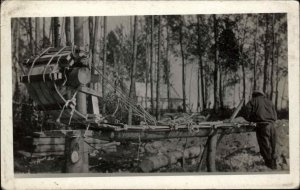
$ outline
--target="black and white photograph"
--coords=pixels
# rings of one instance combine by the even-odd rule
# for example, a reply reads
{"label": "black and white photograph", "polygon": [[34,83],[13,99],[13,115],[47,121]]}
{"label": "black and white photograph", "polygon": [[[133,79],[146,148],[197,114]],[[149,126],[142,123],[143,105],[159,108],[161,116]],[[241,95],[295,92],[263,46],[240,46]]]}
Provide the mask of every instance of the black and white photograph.
{"label": "black and white photograph", "polygon": [[[295,69],[290,67],[289,16],[287,11],[231,13],[213,13],[190,12],[183,13],[178,12],[135,14],[118,14],[96,15],[92,13],[65,15],[58,14],[14,16],[9,17],[9,32],[10,46],[5,47],[10,53],[9,62],[1,63],[1,68],[10,66],[10,77],[4,78],[1,72],[1,84],[6,83],[12,84],[9,93],[11,104],[10,122],[11,164],[12,176],[66,176],[70,175],[111,177],[116,176],[182,176],[189,175],[195,177],[211,175],[242,175],[268,176],[290,175],[294,169],[291,160],[300,158],[291,158],[291,137],[296,126],[291,122],[299,105],[299,91],[295,93],[290,78]],[[1,115],[4,114],[2,93],[7,93],[1,88]],[[297,141],[299,147],[299,134],[295,134]],[[201,188],[201,184],[197,185],[192,187]],[[296,51],[299,57],[299,45]],[[291,99],[291,93],[297,96]],[[77,188],[75,184],[69,188]],[[293,40],[299,41],[299,36]]]}

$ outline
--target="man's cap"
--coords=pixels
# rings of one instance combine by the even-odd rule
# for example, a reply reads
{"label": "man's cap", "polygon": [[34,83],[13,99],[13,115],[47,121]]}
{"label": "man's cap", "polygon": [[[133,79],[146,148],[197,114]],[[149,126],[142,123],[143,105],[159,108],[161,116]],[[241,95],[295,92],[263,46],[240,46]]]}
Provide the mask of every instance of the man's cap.
{"label": "man's cap", "polygon": [[264,92],[260,90],[254,90],[252,94],[253,95],[261,95],[265,96]]}

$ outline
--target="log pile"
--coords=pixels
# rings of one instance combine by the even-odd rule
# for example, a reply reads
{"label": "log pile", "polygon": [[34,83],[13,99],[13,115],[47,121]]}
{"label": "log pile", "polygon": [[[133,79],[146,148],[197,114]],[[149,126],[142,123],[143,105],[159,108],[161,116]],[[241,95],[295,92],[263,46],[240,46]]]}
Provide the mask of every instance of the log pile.
{"label": "log pile", "polygon": [[202,153],[203,149],[201,146],[193,146],[195,147],[191,147],[183,151],[175,151],[155,156],[149,157],[143,160],[140,165],[140,169],[144,172],[149,172],[160,168],[166,166],[171,165],[176,163],[181,159],[183,158],[188,159],[197,157]]}
{"label": "log pile", "polygon": [[205,138],[197,138],[182,138],[170,139],[159,141],[149,142],[142,146],[141,146],[139,151],[142,158],[139,167],[142,172],[149,172],[157,170],[161,170],[160,168],[166,167],[180,165],[183,159],[187,159],[189,162],[195,160],[203,153],[204,147]]}

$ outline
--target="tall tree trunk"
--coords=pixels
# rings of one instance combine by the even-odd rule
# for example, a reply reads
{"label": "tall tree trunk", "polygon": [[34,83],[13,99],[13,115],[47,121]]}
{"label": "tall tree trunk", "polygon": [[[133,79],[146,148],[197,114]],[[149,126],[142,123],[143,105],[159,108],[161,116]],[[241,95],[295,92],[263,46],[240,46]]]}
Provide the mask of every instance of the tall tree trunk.
{"label": "tall tree trunk", "polygon": [[241,40],[241,43],[239,48],[239,52],[241,59],[243,79],[242,81],[243,83],[243,99],[244,99],[243,103],[244,107],[246,103],[246,71],[245,66],[246,68],[245,64],[244,49],[244,44],[245,42],[247,25],[248,17],[246,17],[246,18],[243,30],[243,36]]}
{"label": "tall tree trunk", "polygon": [[[102,76],[103,74],[102,81],[102,93],[103,101],[104,99],[105,100],[106,92],[106,78],[105,80],[106,72],[106,66],[107,50],[107,38],[106,40],[107,36],[107,18],[105,15],[104,17],[103,40],[104,45],[103,50],[103,59]],[[105,101],[103,103],[103,108],[102,113],[106,114],[106,106]]]}
{"label": "tall tree trunk", "polygon": [[94,64],[94,41],[95,43],[94,34],[94,20],[92,16],[90,16],[88,17],[89,31],[89,48],[90,52],[92,55],[90,61],[91,61],[90,64],[90,69],[92,64],[93,66]]}
{"label": "tall tree trunk", "polygon": [[59,19],[58,17],[54,17],[53,20],[53,28],[54,40],[53,38],[54,42],[54,47],[59,47],[60,45],[59,39],[60,41],[59,32],[60,23],[59,25]]}
{"label": "tall tree trunk", "polygon": [[44,46],[44,40],[46,37],[46,27],[45,29],[46,20],[44,16],[43,18],[43,32],[42,30],[43,34],[43,48]]}
{"label": "tall tree trunk", "polygon": [[203,81],[202,79],[203,83],[203,89],[202,87],[203,93],[203,100],[204,98],[203,103],[203,109],[206,109],[207,107],[208,97],[207,99],[208,86],[208,82],[206,81],[207,77],[208,76],[205,76],[203,72],[204,72],[204,70],[205,66],[206,66],[204,62],[202,60],[203,68],[201,73],[200,73],[202,77],[203,75]]}
{"label": "tall tree trunk", "polygon": [[276,88],[275,93],[275,107],[277,111],[279,110],[278,105],[278,99],[279,91],[278,93],[279,79],[280,81],[279,74],[279,44],[277,44],[276,49],[276,85],[275,83]]}
{"label": "tall tree trunk", "polygon": [[[97,15],[95,18],[94,36],[94,40],[93,47],[94,45],[93,50],[94,48],[93,55],[93,67],[94,67],[98,68],[100,63],[100,55],[99,57],[100,53],[99,54],[100,50],[100,35],[99,37],[100,30],[99,21],[100,23],[100,19]],[[93,89],[98,90],[98,82],[96,82]],[[93,68],[91,73],[96,74]],[[99,73],[98,74],[99,76]]]}
{"label": "tall tree trunk", "polygon": [[[146,25],[146,63],[145,80],[145,107],[147,110],[148,106],[148,89],[149,73],[149,64],[150,60],[149,51],[149,30],[148,23],[146,23],[147,27]],[[147,18],[147,16],[145,16],[145,21]]]}
{"label": "tall tree trunk", "polygon": [[224,108],[223,97],[223,89],[222,91],[223,87],[223,83],[222,79],[223,81],[223,77],[222,68],[220,64],[219,65],[219,91],[218,89],[219,93],[219,97],[220,101],[219,99],[220,104],[220,108]]}
{"label": "tall tree trunk", "polygon": [[166,68],[167,66],[166,70],[167,74],[166,72],[167,86],[167,95],[168,109],[169,113],[171,111],[171,107],[170,94],[170,71],[169,54],[169,42],[170,40],[169,27],[167,22],[166,28],[167,32],[166,30],[167,39],[166,37],[167,42],[166,47],[167,45],[166,50]]}
{"label": "tall tree trunk", "polygon": [[242,62],[242,68],[243,78],[243,82],[242,80],[243,84],[243,99],[244,99],[243,103],[244,107],[246,103],[246,78],[245,65],[244,60],[242,60],[243,64]]}
{"label": "tall tree trunk", "polygon": [[20,73],[18,72],[18,68],[17,64],[19,60],[19,47],[18,49],[19,43],[19,34],[18,36],[19,29],[19,25],[18,21],[20,21],[16,18],[15,18],[11,20],[12,22],[12,73],[12,78],[13,84],[12,82],[13,94],[13,99],[14,101],[18,99],[19,98],[18,89],[18,77]]}
{"label": "tall tree trunk", "polygon": [[154,16],[151,16],[151,40],[150,57],[150,89],[151,87],[150,91],[151,95],[150,99],[151,103],[151,112],[154,113],[154,95],[153,78],[153,65],[154,63],[153,58],[154,42]]}
{"label": "tall tree trunk", "polygon": [[257,41],[258,25],[258,15],[256,15],[256,27],[254,39],[254,58],[253,62],[254,66],[253,71],[253,90],[256,90],[257,86],[256,88],[257,84],[256,71],[257,59],[256,61],[257,57],[256,58],[257,54]]}
{"label": "tall tree trunk", "polygon": [[34,54],[33,41],[32,26],[32,19],[30,18],[28,18],[28,25],[29,23],[28,27],[29,25],[28,31],[29,29],[29,45],[30,51],[29,49],[30,55],[33,55]]}
{"label": "tall tree trunk", "polygon": [[185,56],[183,46],[183,29],[184,25],[183,22],[183,18],[181,18],[182,20],[182,22],[180,26],[179,37],[180,48],[181,52],[182,62],[182,87],[183,103],[183,112],[186,112],[186,97],[185,80]]}
{"label": "tall tree trunk", "polygon": [[38,52],[40,37],[40,31],[39,29],[40,25],[40,21],[39,19],[41,18],[36,17],[35,20],[35,50],[36,54]]}
{"label": "tall tree trunk", "polygon": [[[136,68],[136,64],[137,46],[137,41],[136,43],[137,35],[137,16],[134,16],[134,21],[133,38],[133,52],[132,57],[131,74],[131,80],[129,96],[131,99],[132,100],[134,99],[136,95],[135,92],[135,80]],[[129,107],[128,121],[128,125],[132,125],[132,109],[133,108]]]}
{"label": "tall tree trunk", "polygon": [[274,89],[273,80],[274,67],[275,61],[274,62],[275,57],[274,53],[275,49],[275,32],[274,28],[275,22],[275,14],[272,14],[272,47],[271,62],[271,69],[270,84],[271,91],[270,92],[270,98],[272,102],[273,100],[273,93]]}
{"label": "tall tree trunk", "polygon": [[[197,110],[196,108],[197,112],[199,112],[201,111],[200,96],[200,65],[199,67],[197,70]],[[200,60],[199,63],[200,64]]]}
{"label": "tall tree trunk", "polygon": [[[94,66],[94,56],[95,58],[94,53],[95,55],[94,50],[94,45],[95,41],[94,36],[94,18],[91,16],[89,16],[88,19],[89,38],[89,51],[91,58],[90,60],[89,58],[89,67],[91,70],[91,74],[95,73],[94,72],[94,69],[93,71],[92,66]],[[90,88],[94,89],[94,85],[95,84],[91,83],[89,85]]]}
{"label": "tall tree trunk", "polygon": [[214,25],[214,36],[215,48],[214,57],[215,61],[214,76],[214,109],[216,112],[219,108],[219,99],[218,94],[219,96],[218,89],[218,75],[219,71],[218,56],[218,22],[216,16],[217,15],[213,15]]}
{"label": "tall tree trunk", "polygon": [[65,28],[66,42],[66,46],[70,46],[72,45],[71,34],[71,21],[70,17],[66,17],[65,20]]}
{"label": "tall tree trunk", "polygon": [[269,23],[268,15],[266,13],[265,17],[266,27],[265,33],[264,48],[264,69],[263,86],[263,90],[266,94],[268,96],[267,88],[268,82],[268,58],[269,60],[268,54],[269,56],[268,47],[268,39],[269,41],[268,35],[269,31],[268,27]]}
{"label": "tall tree trunk", "polygon": [[160,51],[161,41],[160,43],[161,37],[161,16],[158,16],[158,45],[157,62],[157,76],[156,93],[156,117],[157,121],[159,119],[160,105]]}
{"label": "tall tree trunk", "polygon": [[145,76],[145,102],[144,102],[146,110],[148,107],[148,82],[149,72],[148,68],[149,56],[149,51],[148,38],[148,34],[146,34],[146,40],[147,38],[146,43],[146,61]]}
{"label": "tall tree trunk", "polygon": [[[197,104],[199,108],[199,111],[201,111],[201,109],[200,104],[201,106],[200,99],[200,92],[201,90],[202,104],[202,108],[204,109],[206,108],[204,88],[203,70],[202,55],[203,53],[200,51],[201,47],[201,39],[200,22],[200,17],[198,14],[197,18],[198,36],[198,50],[199,62],[198,79],[198,91],[197,89],[198,95],[198,100]],[[199,78],[200,80],[200,85],[199,82]],[[201,88],[199,87],[201,84]]]}

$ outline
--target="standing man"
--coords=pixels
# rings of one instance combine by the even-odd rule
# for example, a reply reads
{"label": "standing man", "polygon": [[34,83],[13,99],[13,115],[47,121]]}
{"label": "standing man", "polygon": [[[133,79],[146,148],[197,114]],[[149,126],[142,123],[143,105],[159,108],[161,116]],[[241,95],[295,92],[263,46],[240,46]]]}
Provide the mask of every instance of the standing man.
{"label": "standing man", "polygon": [[276,130],[274,124],[277,119],[277,114],[275,108],[271,100],[267,99],[262,91],[257,90],[252,93],[252,99],[248,102],[246,106],[248,115],[246,117],[248,121],[257,123],[256,133],[258,144],[259,144],[260,152],[265,162],[266,166],[272,169],[277,169],[277,165],[276,160],[277,157],[276,152]]}

